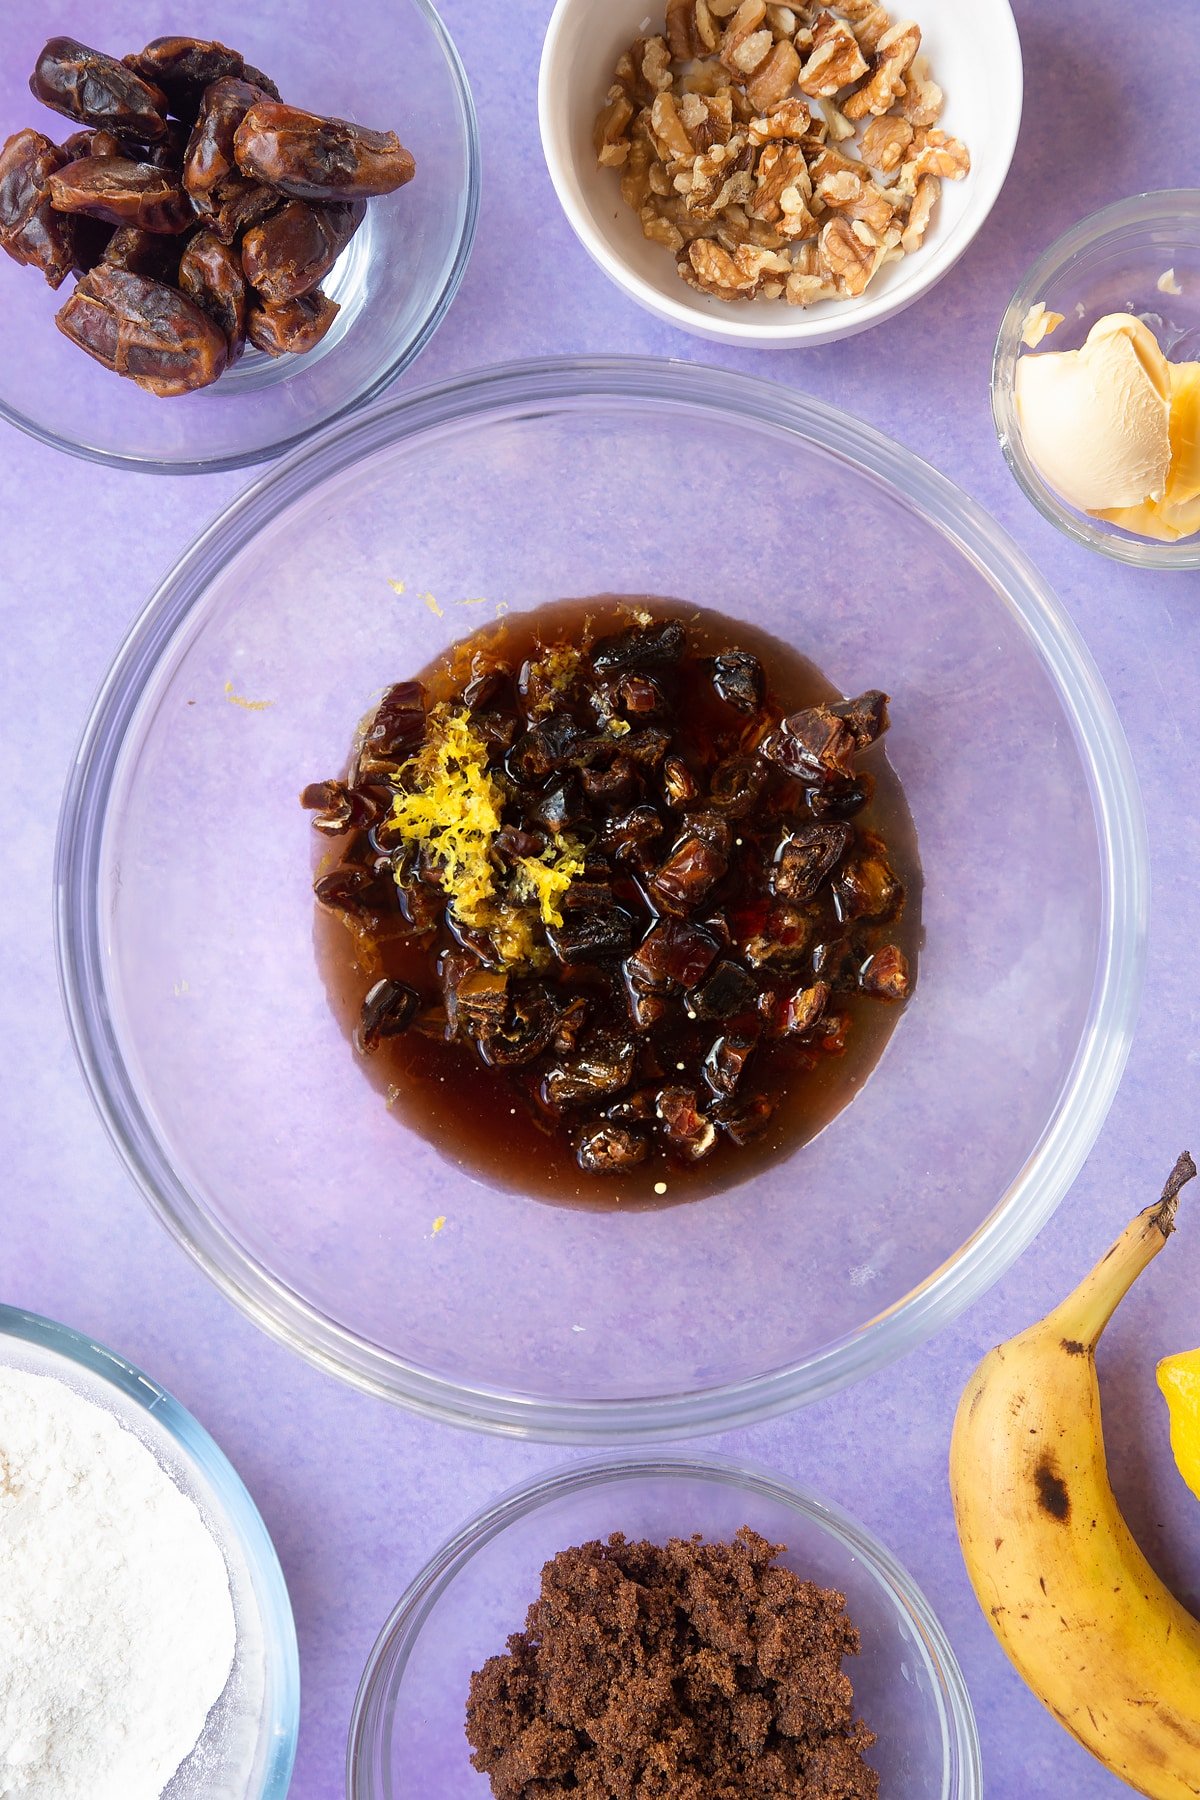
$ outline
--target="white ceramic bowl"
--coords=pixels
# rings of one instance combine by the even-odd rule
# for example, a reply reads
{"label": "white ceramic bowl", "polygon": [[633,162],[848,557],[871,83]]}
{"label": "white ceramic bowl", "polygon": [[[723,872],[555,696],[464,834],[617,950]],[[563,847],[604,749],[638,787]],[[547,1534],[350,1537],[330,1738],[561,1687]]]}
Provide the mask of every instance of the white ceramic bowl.
{"label": "white ceramic bowl", "polygon": [[680,279],[668,250],[644,238],[637,217],[621,198],[617,171],[597,167],[591,131],[620,54],[641,31],[661,31],[666,0],[557,0],[544,42],[539,81],[539,115],[543,149],[553,184],[572,228],[599,267],[636,302],[666,321],[697,336],[758,348],[791,348],[825,343],[860,332],[900,312],[934,286],[963,254],[992,210],[1010,166],[1022,117],[1023,75],[1020,42],[1008,0],[918,0],[914,10],[934,76],[947,95],[940,126],[965,140],[972,155],[972,172],[964,182],[947,182],[924,245],[914,254],[882,268],[861,298],[824,301],[804,310],[781,300],[730,303],[694,291]]}

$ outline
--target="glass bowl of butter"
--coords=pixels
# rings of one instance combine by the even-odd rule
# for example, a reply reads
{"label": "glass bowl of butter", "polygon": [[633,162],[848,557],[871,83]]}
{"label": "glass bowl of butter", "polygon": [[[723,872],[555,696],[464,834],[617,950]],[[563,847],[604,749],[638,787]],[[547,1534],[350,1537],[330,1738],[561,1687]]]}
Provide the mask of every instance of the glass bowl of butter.
{"label": "glass bowl of butter", "polygon": [[991,371],[993,412],[1001,448],[1016,479],[1042,515],[1080,544],[1129,564],[1150,568],[1200,568],[1200,189],[1142,194],[1116,203],[1071,228],[1029,270],[1004,314]]}

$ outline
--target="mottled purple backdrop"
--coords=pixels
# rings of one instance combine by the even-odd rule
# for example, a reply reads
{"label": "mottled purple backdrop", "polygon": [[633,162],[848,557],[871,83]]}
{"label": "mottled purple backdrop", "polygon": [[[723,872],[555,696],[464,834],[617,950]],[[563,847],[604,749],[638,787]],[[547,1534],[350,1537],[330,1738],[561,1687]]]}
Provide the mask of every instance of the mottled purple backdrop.
{"label": "mottled purple backdrop", "polygon": [[[1027,71],[1025,126],[1006,192],[973,248],[934,293],[891,324],[831,348],[753,357],[686,338],[644,316],[605,283],[562,221],[540,158],[535,103],[537,60],[550,0],[446,0],[446,19],[467,62],[482,120],[485,192],[480,238],[458,302],[409,384],[522,354],[637,351],[728,364],[795,384],[864,418],[937,464],[994,512],[1045,571],[1092,646],[1130,737],[1149,816],[1155,888],[1147,999],[1124,1086],[1077,1188],[1034,1248],[970,1316],[901,1364],[829,1403],[719,1442],[807,1482],[861,1516],[912,1569],[940,1613],[963,1663],[979,1717],[990,1800],[1109,1800],[1125,1790],[1104,1775],[1023,1690],[976,1609],[953,1538],[944,1462],[954,1402],[977,1356],[1054,1300],[1157,1184],[1179,1148],[1200,1138],[1196,945],[1200,911],[1200,761],[1193,696],[1200,663],[1200,575],[1139,575],[1072,548],[1034,514],[1007,475],[992,434],[986,382],[994,328],[1019,274],[1038,250],[1083,213],[1142,188],[1185,185],[1200,178],[1200,119],[1194,103],[1195,0],[1153,0],[1135,16],[1116,0],[1017,0]],[[0,1023],[5,1178],[0,1236],[0,1296],[91,1332],[147,1367],[197,1413],[240,1468],[278,1543],[299,1623],[305,1697],[295,1787],[296,1800],[335,1800],[354,1690],[377,1629],[404,1584],[465,1514],[562,1453],[443,1430],[345,1390],[270,1343],[219,1298],[155,1222],[111,1153],[77,1075],[58,1001],[51,941],[51,855],[59,789],[91,696],[134,611],[191,537],[245,483],[242,476],[163,480],[105,472],[7,432],[0,439],[6,860]],[[1200,1513],[1175,1473],[1152,1369],[1158,1356],[1200,1342],[1200,1199],[1186,1195],[1180,1239],[1122,1310],[1101,1359],[1116,1488],[1150,1557],[1192,1607],[1200,1607]],[[263,0],[259,26],[288,17],[281,0]]]}

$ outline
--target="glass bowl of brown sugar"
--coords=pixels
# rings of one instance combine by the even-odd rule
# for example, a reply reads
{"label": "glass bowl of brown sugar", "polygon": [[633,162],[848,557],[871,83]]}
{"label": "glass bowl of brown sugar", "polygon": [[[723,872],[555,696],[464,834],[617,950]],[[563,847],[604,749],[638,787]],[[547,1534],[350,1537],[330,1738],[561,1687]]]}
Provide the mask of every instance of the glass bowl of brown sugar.
{"label": "glass bowl of brown sugar", "polygon": [[[449,1422],[564,1441],[615,1442],[717,1431],[818,1398],[905,1353],[996,1281],[1061,1201],[1098,1131],[1122,1071],[1140,988],[1148,890],[1143,822],[1126,743],[1090,657],[1063,611],[1010,540],[942,476],[864,426],[799,394],[728,372],[651,361],[600,358],[511,365],[406,396],[333,429],[248,490],[188,551],[135,625],[98,699],[64,799],[58,862],[59,949],[68,1012],[87,1079],[119,1151],[163,1222],[224,1291],[266,1329],[342,1378]],[[386,1082],[352,1038],[363,1024],[332,996],[315,893],[350,840],[316,834],[300,789],[346,773],[358,721],[481,627],[602,596],[625,598],[651,647],[664,609],[684,622],[719,616],[734,648],[821,671],[829,744],[873,731],[869,693],[889,694],[890,730],[862,759],[887,758],[913,829],[919,937],[907,947],[913,990],[874,1061],[866,1059],[814,1130],[688,1174],[687,1155],[706,1150],[678,1099],[699,1075],[691,1040],[658,1078],[682,1154],[634,1205],[574,1174],[551,1194],[530,1157],[559,1155],[557,1137],[511,1139],[503,1111],[480,1133],[479,1083],[459,1088],[432,1037]],[[613,922],[585,870],[575,931]],[[706,966],[741,958],[711,940],[743,922],[703,918]],[[411,1103],[421,1076],[447,1079],[448,1102],[422,1112]],[[785,936],[751,907],[746,933],[767,956]],[[647,928],[634,900],[618,896],[622,932]],[[609,691],[629,674],[596,645]],[[638,726],[623,740],[653,752],[654,727]]]}
{"label": "glass bowl of brown sugar", "polygon": [[[626,1456],[572,1463],[510,1491],[462,1528],[413,1581],[379,1635],[360,1687],[349,1739],[346,1788],[352,1800],[412,1800],[435,1793],[447,1800],[481,1800],[493,1790],[487,1775],[472,1766],[465,1719],[472,1678],[524,1626],[527,1609],[537,1600],[543,1566],[570,1548],[607,1542],[613,1533],[661,1546],[699,1534],[708,1544],[729,1544],[746,1528],[783,1550],[777,1565],[841,1598],[859,1645],[841,1664],[854,1689],[848,1716],[863,1722],[875,1740],[851,1765],[846,1785],[829,1791],[880,1795],[880,1800],[976,1800],[983,1792],[979,1741],[968,1692],[945,1632],[913,1579],[861,1525],[824,1500],[775,1474],[718,1458]],[[593,1756],[597,1748],[584,1733],[572,1746],[576,1759]],[[811,1792],[820,1793],[819,1758],[809,1743]],[[828,1725],[832,1709],[828,1692],[815,1696],[815,1711]],[[633,1741],[626,1750],[606,1743],[607,1755],[639,1755]],[[762,1753],[787,1749],[767,1732]],[[793,1680],[790,1705],[804,1702]]]}

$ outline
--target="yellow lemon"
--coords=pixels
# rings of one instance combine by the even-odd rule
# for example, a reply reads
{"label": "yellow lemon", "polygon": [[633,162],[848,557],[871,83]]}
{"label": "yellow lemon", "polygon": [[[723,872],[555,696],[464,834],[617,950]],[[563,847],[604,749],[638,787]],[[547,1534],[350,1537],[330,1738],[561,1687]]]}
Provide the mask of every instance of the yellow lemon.
{"label": "yellow lemon", "polygon": [[1170,1411],[1172,1448],[1178,1468],[1188,1486],[1200,1499],[1200,1348],[1165,1358],[1157,1365],[1157,1379]]}

